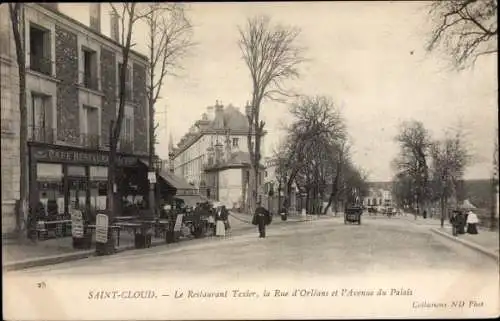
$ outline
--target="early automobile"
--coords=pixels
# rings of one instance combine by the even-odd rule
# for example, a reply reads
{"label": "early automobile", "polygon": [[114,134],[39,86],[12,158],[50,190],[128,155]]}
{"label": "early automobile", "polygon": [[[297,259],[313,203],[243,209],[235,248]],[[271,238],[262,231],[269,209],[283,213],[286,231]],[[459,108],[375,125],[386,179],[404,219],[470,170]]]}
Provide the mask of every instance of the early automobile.
{"label": "early automobile", "polygon": [[363,208],[360,206],[349,206],[345,208],[344,218],[344,222],[345,224],[350,223],[357,223],[359,226],[361,223],[361,216],[363,212]]}

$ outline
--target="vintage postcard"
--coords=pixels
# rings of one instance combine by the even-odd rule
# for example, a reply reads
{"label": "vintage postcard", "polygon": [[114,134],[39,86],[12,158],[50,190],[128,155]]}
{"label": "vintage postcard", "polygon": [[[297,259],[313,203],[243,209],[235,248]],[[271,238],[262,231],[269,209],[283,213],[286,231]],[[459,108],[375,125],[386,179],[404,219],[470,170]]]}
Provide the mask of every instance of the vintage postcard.
{"label": "vintage postcard", "polygon": [[433,318],[479,318],[500,316],[498,156],[497,0],[453,1],[380,1],[201,3],[5,3],[0,5],[0,59],[3,316],[5,320],[203,320]]}

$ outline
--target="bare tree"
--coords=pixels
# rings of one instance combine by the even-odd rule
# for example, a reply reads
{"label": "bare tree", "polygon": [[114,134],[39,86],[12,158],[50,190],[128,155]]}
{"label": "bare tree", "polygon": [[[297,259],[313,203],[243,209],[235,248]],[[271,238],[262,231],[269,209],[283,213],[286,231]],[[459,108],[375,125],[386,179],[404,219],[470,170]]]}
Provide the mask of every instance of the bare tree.
{"label": "bare tree", "polygon": [[479,56],[493,54],[498,52],[497,43],[497,0],[452,0],[450,1],[435,1],[431,3],[429,12],[435,25],[427,46],[427,50],[431,51],[438,47],[443,46],[446,51],[450,54],[457,68],[463,68],[471,61],[473,65]]}
{"label": "bare tree", "polygon": [[400,146],[400,153],[397,159],[395,159],[395,166],[399,171],[399,173],[403,173],[412,179],[412,184],[415,198],[416,212],[418,213],[426,199],[428,195],[429,168],[428,164],[428,160],[431,144],[431,139],[429,133],[420,121],[410,121],[401,123],[399,134],[395,137]]}
{"label": "bare tree", "polygon": [[[121,134],[121,130],[125,112],[126,92],[126,85],[129,59],[131,48],[135,45],[132,41],[132,35],[135,24],[140,20],[146,17],[151,11],[151,7],[139,4],[142,7],[137,7],[138,3],[132,2],[125,2],[120,4],[116,3],[110,3],[113,12],[119,19],[119,32],[121,48],[121,52],[123,60],[119,74],[118,112],[116,120],[110,122],[110,146],[108,170],[107,203],[107,212],[111,222],[116,210],[115,197],[117,149]],[[106,255],[114,252],[114,238],[111,232],[107,243],[97,245],[96,250],[99,254]]]}
{"label": "bare tree", "polygon": [[[168,75],[176,75],[176,71],[182,68],[181,60],[185,57],[189,50],[194,44],[191,39],[193,30],[192,25],[186,15],[184,4],[174,3],[153,3],[148,5],[149,11],[144,20],[147,26],[149,43],[147,44],[149,56],[149,64],[148,73],[149,81],[147,90],[147,94],[149,113],[149,159],[150,171],[154,171],[155,145],[157,142],[157,132],[158,124],[155,123],[155,106],[163,87],[164,81]],[[153,190],[150,191],[150,198],[151,210],[155,209],[155,200]]]}
{"label": "bare tree", "polygon": [[260,119],[261,105],[265,99],[279,100],[292,94],[284,89],[284,84],[286,80],[299,77],[299,65],[303,62],[302,49],[297,46],[297,38],[300,32],[298,29],[279,25],[272,25],[269,18],[264,16],[248,19],[245,28],[239,28],[240,36],[239,44],[245,63],[249,70],[252,82],[251,111],[248,115],[249,131],[247,140],[251,161],[251,169],[252,173],[249,185],[250,194],[249,201],[249,211],[253,211],[257,197],[257,189],[261,151],[261,138],[263,134],[265,123]]}
{"label": "bare tree", "polygon": [[20,238],[24,238],[28,235],[25,234],[26,230],[29,234],[30,228],[27,223],[29,213],[28,204],[29,189],[28,176],[28,153],[27,140],[28,136],[26,90],[26,68],[25,53],[26,53],[24,37],[25,32],[24,13],[24,3],[8,3],[15,45],[16,57],[18,67],[19,87],[19,109],[20,113],[19,152],[20,173],[19,190],[20,193],[16,216],[16,227],[17,233]]}
{"label": "bare tree", "polygon": [[441,227],[443,227],[449,198],[456,195],[456,191],[463,178],[464,172],[471,159],[464,140],[464,136],[462,131],[458,130],[451,134],[448,134],[443,140],[434,142],[431,147],[432,163],[432,178],[435,195],[439,198],[441,210]]}

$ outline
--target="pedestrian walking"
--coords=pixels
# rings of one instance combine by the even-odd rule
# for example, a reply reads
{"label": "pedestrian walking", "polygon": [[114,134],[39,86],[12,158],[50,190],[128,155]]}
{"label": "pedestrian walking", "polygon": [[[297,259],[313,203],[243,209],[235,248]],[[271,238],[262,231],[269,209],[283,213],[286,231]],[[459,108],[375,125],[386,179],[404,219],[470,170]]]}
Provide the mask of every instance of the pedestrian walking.
{"label": "pedestrian walking", "polygon": [[457,215],[456,216],[457,234],[465,234],[466,217],[462,211],[459,211]]}
{"label": "pedestrian walking", "polygon": [[452,226],[452,232],[453,236],[457,236],[457,231],[458,227],[457,222],[457,218],[458,214],[457,211],[453,211],[450,218],[450,222]]}
{"label": "pedestrian walking", "polygon": [[262,207],[261,202],[258,202],[252,222],[253,224],[258,226],[259,234],[259,238],[265,238],[266,236],[266,225],[270,225],[272,219],[270,214],[269,211]]}
{"label": "pedestrian walking", "polygon": [[479,220],[477,216],[474,212],[470,211],[468,213],[466,222],[467,226],[467,233],[470,234],[478,234],[477,225],[479,222]]}
{"label": "pedestrian walking", "polygon": [[287,219],[288,211],[287,213],[287,208],[284,206],[283,206],[280,211],[281,219],[282,221],[286,221]]}
{"label": "pedestrian walking", "polygon": [[224,206],[217,206],[215,219],[216,223],[216,236],[220,237],[224,237],[225,235],[225,222],[227,218],[226,215],[227,215],[224,210]]}

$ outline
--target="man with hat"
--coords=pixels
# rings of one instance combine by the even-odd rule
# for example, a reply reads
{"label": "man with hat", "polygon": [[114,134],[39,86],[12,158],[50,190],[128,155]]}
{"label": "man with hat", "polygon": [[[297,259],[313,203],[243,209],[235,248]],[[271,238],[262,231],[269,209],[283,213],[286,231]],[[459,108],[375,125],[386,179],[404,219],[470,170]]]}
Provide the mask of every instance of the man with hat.
{"label": "man with hat", "polygon": [[254,225],[258,225],[259,234],[259,238],[265,238],[266,234],[266,225],[270,224],[271,220],[271,216],[268,210],[267,210],[262,206],[260,201],[258,202],[257,203],[257,208],[256,208],[254,217],[252,222]]}

